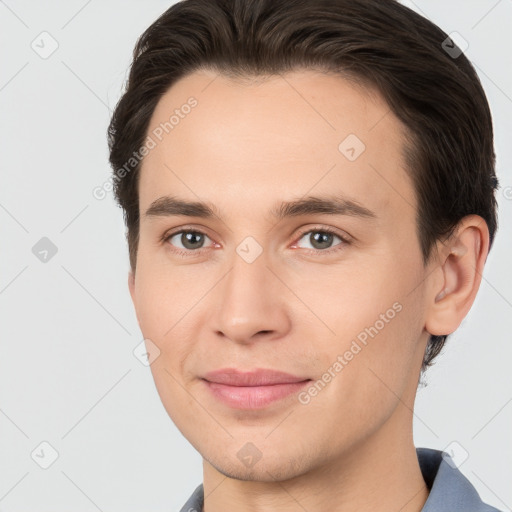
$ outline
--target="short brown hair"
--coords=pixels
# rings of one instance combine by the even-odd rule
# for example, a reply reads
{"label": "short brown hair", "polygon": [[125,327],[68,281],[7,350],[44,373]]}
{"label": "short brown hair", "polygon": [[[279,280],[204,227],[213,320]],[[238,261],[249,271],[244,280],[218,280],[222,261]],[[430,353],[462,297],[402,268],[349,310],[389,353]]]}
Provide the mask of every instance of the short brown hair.
{"label": "short brown hair", "polygon": [[[139,207],[138,184],[140,161],[136,161],[126,173],[126,163],[143,144],[151,116],[162,95],[179,79],[196,70],[210,69],[230,77],[251,77],[280,74],[292,70],[314,68],[336,73],[376,87],[406,128],[405,157],[418,202],[417,231],[425,265],[429,259],[436,241],[449,236],[462,218],[469,214],[481,215],[488,225],[491,245],[497,228],[497,205],[494,193],[498,186],[495,170],[492,120],[486,97],[475,70],[463,53],[444,51],[454,44],[440,28],[415,12],[393,0],[183,0],[170,7],[138,38],[125,91],[115,109],[108,130],[110,162],[114,172],[114,192],[125,216],[131,268],[135,272],[139,230]],[[446,336],[430,336],[422,368],[428,367],[446,342]],[[117,172],[123,166],[122,179]]]}

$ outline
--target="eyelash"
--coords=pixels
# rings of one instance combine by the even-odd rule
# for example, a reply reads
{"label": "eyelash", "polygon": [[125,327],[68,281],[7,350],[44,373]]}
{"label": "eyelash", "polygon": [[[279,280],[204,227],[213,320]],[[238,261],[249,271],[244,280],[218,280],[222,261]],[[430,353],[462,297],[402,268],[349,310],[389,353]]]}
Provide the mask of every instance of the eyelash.
{"label": "eyelash", "polygon": [[[302,249],[311,254],[330,254],[337,251],[343,250],[345,246],[350,244],[351,240],[347,237],[342,235],[333,229],[321,227],[315,227],[299,232],[297,242],[301,240],[306,234],[315,233],[324,233],[331,234],[339,238],[342,242],[335,246],[324,250],[316,249]],[[181,257],[194,257],[191,255],[198,255],[208,248],[201,248],[194,250],[190,250],[175,248],[168,241],[177,234],[188,233],[193,233],[203,235],[209,237],[206,233],[198,229],[181,229],[170,233],[165,233],[162,237],[162,241],[168,244],[171,248],[172,252]]]}

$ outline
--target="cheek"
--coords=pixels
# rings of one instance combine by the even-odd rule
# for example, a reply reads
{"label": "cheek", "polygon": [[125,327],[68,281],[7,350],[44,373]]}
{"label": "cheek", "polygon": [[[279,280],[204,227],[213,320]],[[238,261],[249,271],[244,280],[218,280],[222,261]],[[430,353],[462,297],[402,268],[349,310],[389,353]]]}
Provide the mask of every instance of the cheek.
{"label": "cheek", "polygon": [[[325,266],[308,266],[295,273],[292,279],[287,280],[291,289],[298,291],[301,300],[308,308],[307,314],[315,321],[314,314],[319,328],[323,325],[329,328],[331,339],[337,339],[342,342],[354,338],[366,328],[378,323],[379,331],[382,327],[380,317],[391,309],[384,320],[394,319],[396,312],[392,305],[400,299],[401,291],[396,279],[391,278],[390,270],[383,260],[377,261],[369,258],[361,259],[356,263],[347,262],[330,268]],[[296,310],[303,308],[298,302]],[[328,330],[322,328],[327,335]]]}
{"label": "cheek", "polygon": [[[373,315],[367,315],[366,310],[356,318],[351,319],[352,323],[351,328],[355,335],[339,335],[335,344],[322,354],[323,367],[316,382],[329,381],[323,388],[320,383],[317,397],[311,397],[311,403],[305,407],[312,422],[311,429],[328,430],[322,434],[342,447],[351,443],[360,436],[365,437],[370,435],[386,422],[397,408],[402,408],[401,413],[408,413],[407,407],[412,408],[408,396],[413,374],[416,370],[415,348],[419,333],[409,304],[402,300],[399,305],[382,310],[389,323]],[[331,427],[323,427],[327,410],[330,423],[338,426],[336,436],[332,437]],[[344,326],[339,324],[340,334]]]}
{"label": "cheek", "polygon": [[178,381],[187,380],[189,375],[183,375],[187,359],[196,352],[196,345],[201,338],[198,328],[205,323],[198,321],[198,314],[203,311],[201,299],[213,285],[207,276],[199,279],[193,271],[193,266],[177,268],[170,268],[168,264],[154,264],[154,258],[151,264],[147,264],[141,259],[136,282],[137,312],[143,337],[152,341],[159,349],[161,355],[150,365],[159,392],[163,393],[169,390],[167,400],[172,400],[172,389],[177,390],[179,386],[170,375],[175,377]]}
{"label": "cheek", "polygon": [[172,334],[172,330],[182,317],[186,316],[192,309],[204,292],[200,283],[192,278],[187,271],[182,268],[178,269],[169,268],[169,264],[158,262],[156,258],[145,258],[142,251],[138,261],[136,280],[136,307],[144,335],[161,341]]}
{"label": "cheek", "polygon": [[320,373],[331,367],[341,357],[341,367],[337,365],[341,378],[335,388],[339,388],[339,399],[352,401],[356,396],[343,396],[347,390],[360,391],[362,387],[366,389],[366,396],[360,396],[360,403],[376,400],[377,404],[384,397],[393,395],[390,389],[400,393],[407,384],[411,371],[416,371],[417,353],[421,349],[420,340],[422,333],[422,290],[417,284],[421,282],[420,269],[416,266],[403,264],[396,259],[376,259],[370,264],[361,264],[357,270],[332,276],[321,291],[310,287],[307,296],[312,306],[334,333],[319,346],[313,349],[320,353],[324,368],[320,369]]}

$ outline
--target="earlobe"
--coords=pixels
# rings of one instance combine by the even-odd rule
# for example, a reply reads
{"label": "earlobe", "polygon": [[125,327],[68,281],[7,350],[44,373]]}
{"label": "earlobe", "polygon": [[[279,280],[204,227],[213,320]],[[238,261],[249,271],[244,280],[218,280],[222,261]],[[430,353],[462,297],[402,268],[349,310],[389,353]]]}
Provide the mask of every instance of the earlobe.
{"label": "earlobe", "polygon": [[473,303],[480,285],[483,270],[489,247],[489,233],[486,223],[480,216],[470,215],[461,220],[458,228],[441,251],[442,259],[439,265],[443,276],[443,284],[432,291],[428,307],[425,328],[430,334],[439,336],[451,334],[456,330],[469,311]]}

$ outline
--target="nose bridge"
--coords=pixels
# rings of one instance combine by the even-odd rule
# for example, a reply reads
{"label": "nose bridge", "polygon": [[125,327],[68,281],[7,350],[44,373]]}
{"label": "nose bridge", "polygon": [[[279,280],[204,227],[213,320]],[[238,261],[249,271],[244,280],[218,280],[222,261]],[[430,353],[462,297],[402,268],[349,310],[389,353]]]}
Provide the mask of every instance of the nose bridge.
{"label": "nose bridge", "polygon": [[254,248],[248,245],[241,243],[231,261],[230,270],[219,289],[220,296],[215,323],[216,330],[222,333],[227,337],[240,342],[248,342],[258,332],[280,331],[287,326],[287,316],[285,310],[280,303],[279,293],[275,293],[275,277],[268,267],[269,260],[264,250],[253,260],[248,256]]}

